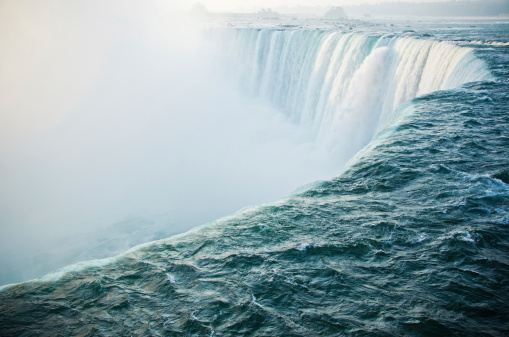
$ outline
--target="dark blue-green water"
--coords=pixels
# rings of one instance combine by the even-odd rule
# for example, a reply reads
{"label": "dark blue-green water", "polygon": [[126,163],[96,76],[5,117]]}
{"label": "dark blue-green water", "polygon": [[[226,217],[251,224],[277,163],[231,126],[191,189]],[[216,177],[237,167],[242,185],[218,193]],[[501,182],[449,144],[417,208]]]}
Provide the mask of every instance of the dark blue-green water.
{"label": "dark blue-green water", "polygon": [[338,177],[319,183],[280,202],[250,209],[189,233],[149,244],[114,259],[73,268],[46,278],[4,288],[0,293],[0,336],[309,336],[508,336],[509,332],[509,66],[508,24],[504,23],[476,23],[477,27],[456,25],[457,30],[444,28],[433,33],[475,49],[475,56],[485,62],[494,79],[463,84],[458,88],[427,93],[402,104],[393,117]]}

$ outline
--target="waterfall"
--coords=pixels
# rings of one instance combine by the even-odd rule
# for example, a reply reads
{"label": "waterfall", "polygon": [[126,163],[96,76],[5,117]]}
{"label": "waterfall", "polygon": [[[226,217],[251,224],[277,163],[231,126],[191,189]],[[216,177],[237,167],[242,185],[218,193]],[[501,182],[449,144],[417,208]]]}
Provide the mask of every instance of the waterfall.
{"label": "waterfall", "polygon": [[462,47],[446,42],[408,37],[378,36],[330,31],[310,30],[246,29],[234,29],[214,30],[210,33],[228,67],[244,90],[269,102],[283,112],[295,123],[307,128],[317,142],[333,148],[350,147],[353,154],[368,143],[395,109],[403,103],[419,96],[439,90],[445,90],[457,87],[468,82],[493,79],[483,61],[476,57],[472,49]]}

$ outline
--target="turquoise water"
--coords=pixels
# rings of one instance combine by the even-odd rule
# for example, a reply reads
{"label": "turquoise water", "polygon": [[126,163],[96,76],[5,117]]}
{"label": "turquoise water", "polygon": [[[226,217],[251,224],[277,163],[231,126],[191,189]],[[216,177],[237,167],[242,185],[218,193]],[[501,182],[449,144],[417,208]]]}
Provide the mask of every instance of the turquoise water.
{"label": "turquoise water", "polygon": [[[284,34],[305,35],[309,44],[287,55],[318,57],[332,31],[316,32],[303,28],[292,30],[229,29],[222,35],[229,44],[228,33],[237,38],[230,47],[244,52],[251,43],[241,38],[251,36],[255,49],[264,45],[260,33],[269,38],[265,53],[228,54],[240,61],[233,76],[240,74],[247,91],[254,92],[294,117],[296,123],[311,125],[311,135],[345,158],[359,150],[340,176],[313,185],[277,203],[252,208],[183,235],[151,243],[113,259],[75,266],[42,279],[8,287],[0,292],[0,336],[61,335],[233,336],[244,335],[277,336],[438,336],[461,335],[505,336],[509,334],[509,210],[509,101],[507,24],[479,22],[430,28],[426,23],[413,25],[414,37],[361,32],[331,37],[341,49],[333,73],[349,79],[349,83],[335,82],[323,72],[314,72],[316,63],[309,60],[308,75],[303,60],[292,69],[285,63],[271,63],[269,55],[286,50],[269,48],[289,43]],[[447,49],[457,62],[442,83],[436,66],[413,77],[420,47],[432,52],[438,47]],[[343,98],[365,89],[362,67],[381,70],[380,80],[371,89],[384,90],[367,109]],[[339,139],[327,128],[340,122],[331,112],[352,112],[361,119],[350,119],[355,127],[345,128]],[[336,85],[344,96],[314,95],[308,84],[321,93]],[[243,59],[260,55],[253,69],[242,67]],[[413,67],[397,72],[406,52]],[[345,153],[343,143],[360,133]],[[382,48],[372,59],[372,68],[365,63],[377,48]],[[436,40],[456,41],[437,46]],[[422,37],[423,32],[433,33],[434,38]],[[400,58],[387,56],[397,50]],[[362,101],[371,99],[368,91]]]}

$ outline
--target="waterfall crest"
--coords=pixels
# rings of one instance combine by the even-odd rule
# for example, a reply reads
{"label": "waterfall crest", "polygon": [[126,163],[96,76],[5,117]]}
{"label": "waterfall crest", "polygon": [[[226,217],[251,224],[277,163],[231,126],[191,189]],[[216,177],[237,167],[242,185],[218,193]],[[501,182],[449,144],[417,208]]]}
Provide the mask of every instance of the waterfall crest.
{"label": "waterfall crest", "polygon": [[295,123],[305,127],[316,141],[332,147],[344,147],[346,141],[354,154],[368,143],[395,109],[405,102],[417,97],[434,91],[451,89],[473,81],[491,80],[492,76],[484,62],[476,57],[472,49],[457,46],[447,42],[408,37],[374,36],[352,33],[312,30],[245,29],[216,30],[211,33],[213,40],[218,43],[222,55],[242,87],[250,93],[266,100],[286,114]]}

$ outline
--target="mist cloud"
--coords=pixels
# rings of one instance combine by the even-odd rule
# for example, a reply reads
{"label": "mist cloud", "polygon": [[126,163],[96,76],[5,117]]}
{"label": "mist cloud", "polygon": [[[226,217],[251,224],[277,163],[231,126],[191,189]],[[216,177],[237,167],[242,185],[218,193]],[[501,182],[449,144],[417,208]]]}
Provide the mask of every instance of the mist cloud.
{"label": "mist cloud", "polygon": [[[138,241],[129,239],[126,246],[107,247],[104,252],[93,251],[103,236],[118,237],[132,232],[133,219],[143,219],[135,226],[153,226],[160,234],[147,235],[140,239],[181,231],[231,213],[243,207],[275,200],[286,195],[299,185],[330,176],[339,169],[329,158],[306,141],[305,133],[289,123],[279,112],[244,96],[212,68],[205,50],[201,47],[199,29],[182,19],[182,14],[162,2],[141,3],[136,2],[62,1],[1,2],[2,24],[0,46],[2,53],[0,82],[2,123],[0,154],[0,230],[2,259],[0,265],[2,283],[36,277],[50,270],[81,259],[116,253]],[[80,253],[86,248],[93,250],[84,255]]]}

